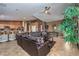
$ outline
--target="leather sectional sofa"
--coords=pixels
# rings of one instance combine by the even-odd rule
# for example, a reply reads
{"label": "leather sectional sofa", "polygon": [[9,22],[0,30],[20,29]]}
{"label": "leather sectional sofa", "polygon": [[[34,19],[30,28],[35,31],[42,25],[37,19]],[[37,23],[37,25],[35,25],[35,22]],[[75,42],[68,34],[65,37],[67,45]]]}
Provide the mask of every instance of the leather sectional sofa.
{"label": "leather sectional sofa", "polygon": [[16,34],[16,37],[18,45],[22,47],[29,55],[34,56],[43,56],[47,55],[50,51],[50,50],[54,44],[55,43],[52,39],[51,41],[49,40],[50,38],[48,34],[49,33],[43,32],[34,32],[28,33],[29,32],[26,33]]}

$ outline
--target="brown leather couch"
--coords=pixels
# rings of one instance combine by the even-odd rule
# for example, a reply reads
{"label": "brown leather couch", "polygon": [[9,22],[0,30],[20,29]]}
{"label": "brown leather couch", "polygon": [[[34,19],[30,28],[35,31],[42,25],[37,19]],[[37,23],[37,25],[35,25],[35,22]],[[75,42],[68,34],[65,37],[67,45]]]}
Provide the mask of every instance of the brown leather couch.
{"label": "brown leather couch", "polygon": [[50,51],[51,47],[53,46],[55,42],[52,40],[53,41],[48,40],[46,40],[50,38],[45,39],[47,38],[45,37],[46,33],[45,35],[41,34],[44,32],[40,33],[42,32],[32,32],[30,33],[26,33],[20,34],[16,34],[16,37],[18,45],[22,47],[29,55],[34,56],[43,56],[47,55]]}

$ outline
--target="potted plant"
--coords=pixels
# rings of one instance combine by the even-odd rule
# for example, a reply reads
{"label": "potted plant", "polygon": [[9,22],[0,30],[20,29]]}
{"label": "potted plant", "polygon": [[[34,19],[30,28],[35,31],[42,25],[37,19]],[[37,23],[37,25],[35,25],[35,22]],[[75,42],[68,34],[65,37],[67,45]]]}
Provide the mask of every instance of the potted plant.
{"label": "potted plant", "polygon": [[78,31],[78,15],[79,15],[78,11],[78,7],[72,6],[67,8],[66,7],[64,14],[64,19],[60,25],[60,29],[62,30],[64,36],[65,46],[65,47],[69,49],[70,48],[74,46],[77,46],[78,42],[79,44]]}

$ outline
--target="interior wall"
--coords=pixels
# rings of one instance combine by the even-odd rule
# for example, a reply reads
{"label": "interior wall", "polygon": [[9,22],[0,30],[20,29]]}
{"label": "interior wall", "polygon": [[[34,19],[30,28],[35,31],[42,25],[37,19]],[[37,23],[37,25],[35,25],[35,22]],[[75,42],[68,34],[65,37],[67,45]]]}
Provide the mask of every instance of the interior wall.
{"label": "interior wall", "polygon": [[11,28],[17,29],[18,27],[22,27],[22,22],[20,21],[0,21],[0,28],[4,28],[5,26],[9,26]]}
{"label": "interior wall", "polygon": [[63,21],[61,20],[57,21],[55,21],[49,22],[47,23],[49,27],[48,30],[49,32],[53,31],[54,26],[57,26]]}
{"label": "interior wall", "polygon": [[[41,25],[42,25],[43,28],[43,23],[40,21],[36,21],[34,22],[30,21],[29,24],[29,32],[33,31],[32,30],[32,26],[36,26],[36,30],[39,31],[41,31],[41,27],[40,29]],[[54,26],[58,26],[61,22],[63,20],[58,20],[60,21],[55,21],[49,22],[47,23],[48,27],[48,31],[50,32],[53,31]],[[26,30],[27,32],[27,24],[28,22],[27,21],[25,22],[26,26],[25,24]]]}
{"label": "interior wall", "polygon": [[[39,31],[40,21],[29,21],[29,32],[32,32],[32,28],[34,27],[31,26],[36,26],[36,31]],[[27,25],[28,21],[27,20],[25,26],[26,24],[26,31],[27,29]]]}

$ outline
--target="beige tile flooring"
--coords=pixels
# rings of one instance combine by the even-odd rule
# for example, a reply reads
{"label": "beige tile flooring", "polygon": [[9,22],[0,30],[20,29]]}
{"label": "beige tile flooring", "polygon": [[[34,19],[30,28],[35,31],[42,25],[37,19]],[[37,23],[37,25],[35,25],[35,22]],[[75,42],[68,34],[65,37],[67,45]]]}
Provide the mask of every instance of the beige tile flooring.
{"label": "beige tile flooring", "polygon": [[[8,42],[0,43],[0,56],[31,56],[26,52],[19,46],[17,44],[16,40]],[[50,52],[49,52],[47,56],[78,56],[79,54],[79,50],[78,49],[74,49],[66,50],[64,46],[64,42],[62,37],[54,37],[54,39],[56,42],[54,46],[54,48],[53,46]]]}

